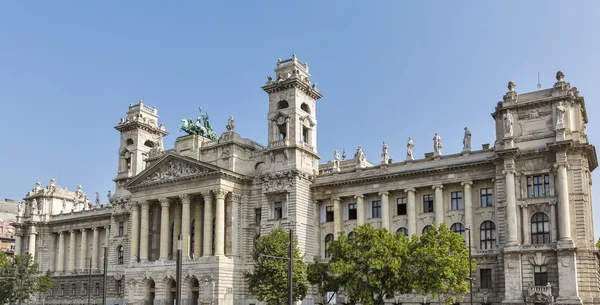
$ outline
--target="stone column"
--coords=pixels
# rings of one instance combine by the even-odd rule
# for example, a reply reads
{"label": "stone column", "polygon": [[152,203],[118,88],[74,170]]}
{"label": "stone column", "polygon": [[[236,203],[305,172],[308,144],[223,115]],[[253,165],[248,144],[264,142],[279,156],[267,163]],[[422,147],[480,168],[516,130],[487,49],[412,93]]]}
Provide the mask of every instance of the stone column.
{"label": "stone column", "polygon": [[36,245],[36,237],[37,233],[36,232],[32,232],[30,233],[29,234],[29,253],[32,257],[32,261],[36,262],[35,261]]}
{"label": "stone column", "polygon": [[130,242],[131,240],[130,249],[130,262],[136,262],[138,256],[140,235],[139,203],[135,201],[131,203],[131,237]]}
{"label": "stone column", "polygon": [[190,221],[190,195],[184,194],[179,196],[182,206],[181,218],[182,252],[182,259],[188,259],[189,257]]}
{"label": "stone column", "polygon": [[146,201],[141,201],[141,218],[140,223],[141,221],[140,232],[140,261],[144,262],[148,260],[149,240],[149,214],[150,202]]}
{"label": "stone column", "polygon": [[169,254],[169,199],[164,197],[159,198],[159,202],[161,206],[161,220],[160,247],[160,251],[159,260],[163,261],[168,260]]}
{"label": "stone column", "polygon": [[64,257],[65,243],[65,239],[64,232],[57,232],[59,238],[58,241],[58,247],[59,247],[57,255],[56,270],[58,272],[63,272],[64,270],[64,262],[65,258]]}
{"label": "stone column", "polygon": [[107,247],[107,249],[110,245],[110,226],[106,226],[104,227],[105,233],[105,247]]}
{"label": "stone column", "polygon": [[444,222],[444,211],[443,190],[443,185],[435,185],[431,188],[435,190],[434,197],[434,201],[435,223],[435,227],[439,227],[442,222]]}
{"label": "stone column", "polygon": [[[178,236],[181,235],[181,222],[182,218],[181,209],[181,205],[179,204],[175,204],[172,209],[173,215],[173,234],[172,251],[173,255],[177,254],[178,248]],[[183,242],[183,236],[182,238],[182,244]],[[174,258],[175,256],[173,256],[173,260]]]}
{"label": "stone column", "polygon": [[521,206],[522,226],[522,233],[523,235],[522,242],[524,245],[528,245],[531,243],[529,231],[530,227],[529,222],[529,218],[528,207],[526,203],[523,203]]}
{"label": "stone column", "polygon": [[364,224],[365,220],[365,216],[364,197],[365,199],[364,195],[360,194],[362,195],[357,195],[353,198],[355,198],[357,202],[357,226]]}
{"label": "stone column", "polygon": [[87,233],[86,229],[81,229],[81,240],[80,259],[80,268],[83,269],[87,268],[87,263],[86,265],[87,259]]}
{"label": "stone column", "polygon": [[99,246],[98,248],[99,240],[99,228],[92,228],[93,233],[92,242],[92,270],[97,270],[98,268]]}
{"label": "stone column", "polygon": [[417,191],[413,188],[408,188],[404,190],[407,194],[407,203],[408,225],[409,237],[413,235],[414,234],[418,234],[417,231],[417,226],[418,210],[416,206],[415,195],[415,191]]}
{"label": "stone column", "polygon": [[339,232],[343,232],[343,210],[342,203],[340,198],[333,198],[332,200],[334,212],[334,238],[337,239],[338,237]]}
{"label": "stone column", "polygon": [[507,221],[506,226],[508,233],[508,239],[507,246],[518,246],[519,244],[517,233],[518,228],[517,225],[516,204],[515,181],[514,177],[515,171],[511,169],[506,169],[502,171],[505,176],[505,191],[506,207]]}
{"label": "stone column", "polygon": [[22,239],[22,235],[20,234],[16,234],[15,237],[15,250],[14,254],[17,255],[21,255]]}
{"label": "stone column", "polygon": [[206,257],[208,256],[212,256],[212,229],[213,224],[212,201],[212,195],[209,191],[205,191],[207,192],[202,193],[204,200],[204,223],[203,246],[203,251],[202,256]]}
{"label": "stone column", "polygon": [[[473,228],[473,214],[472,191],[472,187],[471,187],[473,183],[472,181],[466,181],[461,183],[461,184],[464,188],[463,195],[465,214],[465,227],[471,229],[472,235],[475,230],[475,228]],[[474,244],[471,245],[474,246]]]}
{"label": "stone column", "polygon": [[75,258],[76,238],[76,231],[71,229],[70,234],[70,239],[69,256],[68,267],[68,271],[73,272],[75,268]]}
{"label": "stone column", "polygon": [[225,197],[228,193],[223,189],[217,189],[215,192],[216,201],[215,234],[215,256],[224,256],[224,247],[225,225]]}
{"label": "stone column", "polygon": [[568,181],[567,166],[566,162],[556,163],[555,165],[558,174],[556,179],[557,183],[558,199],[558,215],[560,215],[559,220],[559,240],[562,241],[572,240],[571,235],[570,215],[569,204],[569,194]]}
{"label": "stone column", "polygon": [[557,241],[557,228],[556,222],[557,224],[556,206],[557,206],[556,202],[551,201],[549,204],[550,206],[550,217],[549,215],[550,223],[550,241],[553,243]]}
{"label": "stone column", "polygon": [[194,216],[195,221],[194,236],[194,247],[193,251],[197,258],[201,255],[202,244],[201,246],[201,236],[202,212],[200,203],[196,201],[195,205]]}
{"label": "stone column", "polygon": [[381,192],[380,191],[379,196],[381,196],[381,227],[386,229],[390,232],[390,219],[389,196],[389,192]]}

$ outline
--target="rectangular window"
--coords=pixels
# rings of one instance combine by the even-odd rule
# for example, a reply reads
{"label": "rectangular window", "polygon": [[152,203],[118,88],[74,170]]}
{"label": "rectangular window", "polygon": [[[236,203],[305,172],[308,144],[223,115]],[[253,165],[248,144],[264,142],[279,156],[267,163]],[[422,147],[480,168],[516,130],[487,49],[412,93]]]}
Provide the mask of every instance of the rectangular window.
{"label": "rectangular window", "polygon": [[397,215],[406,215],[407,213],[407,198],[405,197],[403,198],[398,198],[397,201]]}
{"label": "rectangular window", "polygon": [[53,289],[52,290],[51,288],[50,293],[51,298],[54,294],[53,293]]}
{"label": "rectangular window", "polygon": [[121,280],[116,280],[116,295],[121,295],[121,288],[122,290],[121,282],[122,284]]}
{"label": "rectangular window", "polygon": [[100,289],[100,283],[95,283],[95,295],[98,296],[99,296],[99,291],[100,293],[99,287]]}
{"label": "rectangular window", "polygon": [[119,223],[119,233],[118,231],[119,236],[124,236],[124,222],[122,221],[120,222]]}
{"label": "rectangular window", "polygon": [[481,207],[492,207],[493,205],[493,197],[492,188],[484,188],[480,189],[480,195]]}
{"label": "rectangular window", "polygon": [[357,218],[357,210],[356,203],[352,203],[348,204],[348,219],[351,220],[356,220]]}
{"label": "rectangular window", "polygon": [[283,218],[283,206],[282,202],[275,202],[274,205],[274,209],[273,218],[275,219],[279,219]]}
{"label": "rectangular window", "polygon": [[72,284],[71,287],[71,296],[75,296],[76,294],[76,284]]}
{"label": "rectangular window", "polygon": [[464,208],[462,197],[462,192],[460,191],[456,192],[451,192],[451,210],[463,210]]}
{"label": "rectangular window", "polygon": [[424,195],[423,198],[423,212],[426,213],[434,212],[434,196],[432,195]]}
{"label": "rectangular window", "polygon": [[377,200],[378,201],[372,201],[372,218],[381,218],[381,201]]}
{"label": "rectangular window", "polygon": [[255,223],[256,225],[260,225],[261,221],[261,208],[255,208]]}
{"label": "rectangular window", "polygon": [[87,283],[83,283],[83,295],[86,296],[87,296],[88,292],[88,288]]}
{"label": "rectangular window", "polygon": [[534,276],[535,286],[546,286],[548,283],[547,266],[543,265],[545,266],[534,266]]}
{"label": "rectangular window", "polygon": [[549,181],[549,177],[548,173],[543,175],[540,175],[527,177],[527,183],[528,197],[531,198],[546,197],[550,195]]}
{"label": "rectangular window", "polygon": [[334,207],[332,206],[326,206],[326,222],[333,222],[334,220]]}
{"label": "rectangular window", "polygon": [[64,287],[65,289],[64,284],[62,284],[60,285],[61,289],[61,294],[59,295],[64,296]]}
{"label": "rectangular window", "polygon": [[492,289],[492,276],[491,269],[480,269],[480,284],[481,289]]}

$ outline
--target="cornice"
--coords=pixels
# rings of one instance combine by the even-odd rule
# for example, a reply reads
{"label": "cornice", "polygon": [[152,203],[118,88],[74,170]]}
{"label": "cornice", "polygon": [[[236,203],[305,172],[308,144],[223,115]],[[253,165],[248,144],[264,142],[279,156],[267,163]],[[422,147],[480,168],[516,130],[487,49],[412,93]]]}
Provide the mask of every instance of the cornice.
{"label": "cornice", "polygon": [[322,94],[320,92],[313,88],[308,84],[304,82],[297,78],[292,78],[279,82],[275,82],[271,84],[263,86],[262,89],[266,92],[270,94],[292,88],[296,88],[301,90],[309,96],[314,99],[318,99],[322,98]]}
{"label": "cornice", "polygon": [[156,127],[151,125],[136,121],[132,121],[125,123],[113,127],[117,130],[121,132],[133,130],[140,129],[156,134],[160,135],[164,137],[165,136],[169,133]]}

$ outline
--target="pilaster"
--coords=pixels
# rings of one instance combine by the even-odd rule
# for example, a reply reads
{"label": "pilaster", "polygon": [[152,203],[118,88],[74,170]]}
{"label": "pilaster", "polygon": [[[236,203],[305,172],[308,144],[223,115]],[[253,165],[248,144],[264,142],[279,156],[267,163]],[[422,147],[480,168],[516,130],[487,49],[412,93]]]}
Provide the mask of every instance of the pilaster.
{"label": "pilaster", "polygon": [[473,182],[471,181],[466,181],[461,183],[461,184],[464,188],[463,195],[464,200],[465,218],[465,226],[466,228],[470,228],[472,233],[474,229],[473,226],[473,214],[472,191],[472,186]]}
{"label": "pilaster", "polygon": [[69,249],[68,270],[69,272],[73,272],[75,269],[75,258],[76,238],[76,231],[74,230],[70,230],[70,238],[69,242],[70,244]]}
{"label": "pilaster", "polygon": [[439,184],[440,185],[433,185],[431,188],[435,190],[434,194],[435,214],[435,223],[436,227],[439,227],[442,222],[444,222],[444,211],[443,190],[443,185]]}
{"label": "pilaster", "polygon": [[182,246],[182,257],[185,259],[189,259],[190,233],[190,196],[186,194],[179,195],[181,202],[182,209],[181,216],[181,224]]}
{"label": "pilaster", "polygon": [[141,201],[141,218],[140,223],[141,221],[140,232],[140,261],[144,262],[148,260],[149,256],[148,257],[149,243],[149,215],[150,201]]}
{"label": "pilaster", "polygon": [[412,236],[414,234],[418,234],[417,231],[417,227],[418,209],[416,208],[415,195],[416,190],[413,188],[408,188],[404,190],[407,194],[407,206],[408,222],[408,226],[409,236]]}
{"label": "pilaster", "polygon": [[80,230],[81,234],[81,238],[80,257],[80,262],[79,260],[80,265],[80,269],[85,269],[87,264],[86,265],[87,259],[87,233],[86,229],[82,229]]}
{"label": "pilaster", "polygon": [[130,251],[130,262],[136,262],[138,257],[140,233],[139,212],[139,203],[135,201],[131,203],[131,228]]}
{"label": "pilaster", "polygon": [[342,203],[340,198],[333,198],[332,200],[334,211],[334,238],[337,239],[338,237],[339,232],[343,232],[343,210]]}
{"label": "pilaster", "polygon": [[160,251],[159,260],[163,261],[168,260],[169,254],[169,206],[170,204],[168,198],[164,197],[159,198],[159,202],[161,206],[161,217],[160,246]]}
{"label": "pilaster", "polygon": [[224,251],[225,221],[225,198],[228,192],[224,188],[219,188],[214,191],[216,199],[215,232],[215,251],[214,256],[224,256],[225,252]]}
{"label": "pilaster", "polygon": [[204,201],[204,223],[203,246],[203,251],[202,256],[205,257],[212,256],[212,238],[213,224],[212,199],[212,195],[210,191],[206,191],[202,193]]}
{"label": "pilaster", "polygon": [[384,228],[390,231],[390,217],[389,196],[389,192],[380,192],[379,195],[381,198],[381,220],[382,228]]}
{"label": "pilaster", "polygon": [[65,235],[63,231],[57,233],[59,238],[58,241],[58,249],[56,266],[56,271],[59,272],[64,272],[64,266],[65,256],[64,258],[65,252]]}
{"label": "pilaster", "polygon": [[95,228],[92,228],[93,233],[92,242],[92,270],[98,270],[98,265],[99,247],[99,228],[93,227]]}
{"label": "pilaster", "polygon": [[364,195],[360,194],[353,197],[356,199],[357,203],[357,226],[364,224],[365,220],[365,212],[364,199],[365,199]]}

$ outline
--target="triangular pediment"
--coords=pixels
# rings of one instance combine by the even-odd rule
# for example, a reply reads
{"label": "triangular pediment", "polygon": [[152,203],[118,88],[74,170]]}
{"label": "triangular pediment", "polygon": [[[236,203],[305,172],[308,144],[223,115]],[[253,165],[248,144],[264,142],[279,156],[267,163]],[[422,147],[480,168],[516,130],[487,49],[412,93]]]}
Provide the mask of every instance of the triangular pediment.
{"label": "triangular pediment", "polygon": [[186,157],[181,156],[171,153],[167,153],[167,154],[150,167],[144,170],[132,180],[124,186],[127,188],[154,184],[182,180],[200,176],[219,171],[218,167],[202,162]]}

